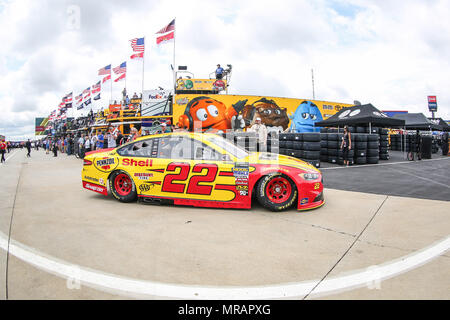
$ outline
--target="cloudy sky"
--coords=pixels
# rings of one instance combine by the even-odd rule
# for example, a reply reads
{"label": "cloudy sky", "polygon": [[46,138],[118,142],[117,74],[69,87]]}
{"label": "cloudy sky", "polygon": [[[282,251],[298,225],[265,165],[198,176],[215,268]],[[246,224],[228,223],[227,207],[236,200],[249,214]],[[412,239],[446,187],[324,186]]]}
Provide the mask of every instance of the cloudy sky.
{"label": "cloudy sky", "polygon": [[[214,70],[217,63],[233,65],[233,75],[230,93],[305,98],[312,98],[311,69],[314,69],[316,99],[349,103],[358,100],[364,103],[371,103],[383,110],[408,110],[412,112],[422,112],[428,116],[427,95],[438,95],[438,116],[450,120],[450,0],[410,0],[406,1],[374,0],[283,0],[276,1],[256,0],[192,0],[188,1],[118,0],[0,0],[0,106],[2,113],[0,120],[0,133],[11,139],[34,136],[34,117],[45,117],[56,108],[64,95],[73,91],[75,96],[99,80],[98,69],[112,63],[114,68],[131,56],[130,39],[145,36],[147,46],[145,64],[145,89],[170,88],[172,78],[170,65],[173,61],[173,44],[156,46],[155,33],[176,17],[176,65],[185,65],[198,77],[207,77]],[[142,61],[128,61],[127,89],[130,94],[141,89]],[[107,105],[112,91],[109,85],[102,91],[102,100],[94,105],[94,109]],[[125,83],[113,84],[113,98],[118,99]]]}

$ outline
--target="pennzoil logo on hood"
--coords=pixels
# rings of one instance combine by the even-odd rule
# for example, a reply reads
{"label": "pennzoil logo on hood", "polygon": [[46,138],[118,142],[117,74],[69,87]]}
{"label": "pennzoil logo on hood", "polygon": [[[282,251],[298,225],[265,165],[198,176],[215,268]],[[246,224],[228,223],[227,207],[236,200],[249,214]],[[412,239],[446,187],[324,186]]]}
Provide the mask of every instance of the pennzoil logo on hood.
{"label": "pennzoil logo on hood", "polygon": [[99,170],[103,172],[109,172],[113,170],[118,166],[118,161],[114,158],[105,157],[101,158],[95,159],[94,164],[95,167]]}

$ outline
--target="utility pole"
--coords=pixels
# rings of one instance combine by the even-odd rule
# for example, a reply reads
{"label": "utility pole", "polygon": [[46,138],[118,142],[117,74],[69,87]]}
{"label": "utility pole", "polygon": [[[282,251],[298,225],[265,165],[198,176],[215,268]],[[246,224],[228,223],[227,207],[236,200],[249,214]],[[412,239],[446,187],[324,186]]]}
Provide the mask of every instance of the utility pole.
{"label": "utility pole", "polygon": [[312,84],[313,96],[313,100],[315,100],[315,94],[314,79],[314,74],[313,69],[311,69],[312,77]]}

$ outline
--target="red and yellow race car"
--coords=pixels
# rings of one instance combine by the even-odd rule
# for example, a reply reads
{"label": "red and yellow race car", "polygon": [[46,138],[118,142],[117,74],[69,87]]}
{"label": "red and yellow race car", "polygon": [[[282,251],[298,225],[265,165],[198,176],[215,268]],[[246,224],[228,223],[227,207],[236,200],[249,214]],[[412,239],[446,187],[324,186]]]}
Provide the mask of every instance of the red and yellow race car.
{"label": "red and yellow race car", "polygon": [[306,210],[321,207],[324,203],[322,176],[319,170],[305,162],[288,156],[266,153],[249,153],[221,136],[210,134],[180,132],[155,135],[143,137],[114,149],[107,149],[91,152],[86,154],[82,171],[82,183],[84,188],[106,195],[109,189],[112,195],[121,202],[132,202],[139,198],[147,202],[206,207],[250,209],[252,204],[252,198],[256,198],[261,205],[272,211],[280,211],[288,209],[296,204],[298,210]]}

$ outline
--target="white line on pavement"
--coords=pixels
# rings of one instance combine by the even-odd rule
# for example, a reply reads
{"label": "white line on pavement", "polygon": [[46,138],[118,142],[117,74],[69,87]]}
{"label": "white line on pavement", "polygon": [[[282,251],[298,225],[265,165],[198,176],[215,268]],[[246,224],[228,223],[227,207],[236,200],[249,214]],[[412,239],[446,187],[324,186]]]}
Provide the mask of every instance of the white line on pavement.
{"label": "white line on pavement", "polygon": [[[343,169],[347,169],[363,167],[382,166],[392,165],[405,164],[418,163],[415,161],[402,161],[404,162],[386,163],[373,164],[359,165],[355,165],[347,167],[343,166],[338,167],[322,168],[319,170],[330,170]],[[422,162],[433,161],[449,160],[450,158],[450,157],[446,158],[432,159],[421,160]]]}
{"label": "white line on pavement", "polygon": [[[124,296],[139,298],[164,297],[179,299],[270,299],[299,297],[308,294],[321,280],[301,281],[303,282],[263,286],[241,287],[235,287],[193,286],[161,283],[123,277],[75,265],[47,255],[11,239],[9,249],[9,253],[17,258],[38,268],[69,280],[76,275],[81,284],[107,292]],[[326,279],[312,292],[312,296],[333,294],[339,291],[347,290],[357,287],[367,286],[371,281],[380,281],[408,271],[422,265],[443,254],[450,248],[450,236],[423,250],[379,266],[353,272],[342,276]],[[6,235],[0,232],[0,248],[6,251],[8,247],[8,239]]]}

